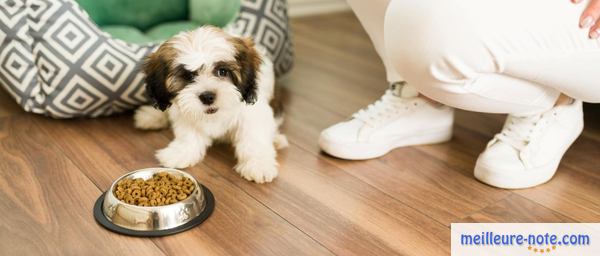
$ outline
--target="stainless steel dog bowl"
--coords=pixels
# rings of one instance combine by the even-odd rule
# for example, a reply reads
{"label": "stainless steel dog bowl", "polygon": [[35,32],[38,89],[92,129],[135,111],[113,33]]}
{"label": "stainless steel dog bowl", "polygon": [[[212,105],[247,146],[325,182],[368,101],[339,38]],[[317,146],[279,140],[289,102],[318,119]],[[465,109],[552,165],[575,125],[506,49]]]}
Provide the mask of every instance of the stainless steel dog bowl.
{"label": "stainless steel dog bowl", "polygon": [[[198,225],[208,218],[212,212],[214,207],[214,199],[210,191],[189,174],[179,170],[167,168],[148,168],[130,172],[118,178],[104,194],[100,196],[95,205],[94,210],[94,215],[98,223],[110,230],[121,234],[136,236],[163,236],[178,233],[189,229]],[[195,190],[184,200],[173,204],[162,206],[140,206],[128,204],[116,198],[113,192],[117,183],[123,179],[130,178],[134,179],[138,178],[149,179],[157,172],[166,172],[177,177],[187,177],[195,183]]]}

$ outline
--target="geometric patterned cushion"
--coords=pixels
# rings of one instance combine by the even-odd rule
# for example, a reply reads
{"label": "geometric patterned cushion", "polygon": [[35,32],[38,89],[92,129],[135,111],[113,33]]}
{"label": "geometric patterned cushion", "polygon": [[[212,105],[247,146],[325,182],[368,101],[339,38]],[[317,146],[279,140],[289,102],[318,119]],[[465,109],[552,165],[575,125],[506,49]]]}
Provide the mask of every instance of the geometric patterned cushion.
{"label": "geometric patterned cushion", "polygon": [[230,31],[236,34],[246,36],[253,37],[257,44],[261,46],[267,50],[267,56],[273,60],[276,76],[280,76],[290,71],[293,63],[293,50],[291,34],[288,18],[288,8],[286,0],[242,0],[240,13],[237,19],[228,26]]}
{"label": "geometric patterned cushion", "polygon": [[[104,116],[125,111],[147,102],[144,81],[144,74],[139,70],[145,56],[157,48],[157,44],[137,45],[115,39],[100,29],[79,6],[74,0],[0,0],[0,85],[6,89],[24,110],[57,118],[88,117]],[[267,54],[272,58],[280,75],[288,71],[291,66],[291,44],[289,36],[286,0],[243,0],[241,12],[235,26],[241,34],[254,36],[257,43],[267,50]]]}
{"label": "geometric patterned cushion", "polygon": [[41,113],[60,118],[83,116],[101,116],[130,109],[146,101],[143,83],[144,76],[139,70],[140,60],[153,50],[154,45],[142,46],[125,43],[119,40],[113,40],[98,28],[79,7],[73,0],[5,0],[0,3],[0,82],[26,111]]}

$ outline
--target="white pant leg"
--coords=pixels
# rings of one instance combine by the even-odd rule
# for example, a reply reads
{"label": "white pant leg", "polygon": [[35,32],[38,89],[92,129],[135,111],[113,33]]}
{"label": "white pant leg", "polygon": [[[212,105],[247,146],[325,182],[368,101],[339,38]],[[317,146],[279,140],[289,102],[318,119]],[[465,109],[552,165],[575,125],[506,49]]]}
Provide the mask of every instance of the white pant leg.
{"label": "white pant leg", "polygon": [[384,48],[384,20],[386,11],[389,4],[390,0],[346,0],[351,7],[369,36],[386,69],[386,73],[388,82],[393,82],[404,81],[404,80],[390,63]]}
{"label": "white pant leg", "polygon": [[587,31],[578,27],[579,18],[588,0],[577,6],[566,0],[443,0],[393,0],[387,10],[384,27],[385,51],[394,67],[400,73],[423,94],[448,105],[469,110],[482,112],[523,114],[542,111],[551,107],[561,92],[574,98],[590,102],[600,102],[600,41],[588,39]]}

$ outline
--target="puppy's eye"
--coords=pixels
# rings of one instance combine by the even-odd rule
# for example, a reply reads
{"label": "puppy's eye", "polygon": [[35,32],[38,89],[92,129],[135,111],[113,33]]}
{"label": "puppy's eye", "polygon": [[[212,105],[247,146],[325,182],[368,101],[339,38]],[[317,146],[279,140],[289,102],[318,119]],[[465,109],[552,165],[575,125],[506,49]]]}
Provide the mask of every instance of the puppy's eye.
{"label": "puppy's eye", "polygon": [[229,70],[228,70],[224,68],[219,68],[216,73],[217,73],[218,78],[219,77],[227,77],[229,74]]}

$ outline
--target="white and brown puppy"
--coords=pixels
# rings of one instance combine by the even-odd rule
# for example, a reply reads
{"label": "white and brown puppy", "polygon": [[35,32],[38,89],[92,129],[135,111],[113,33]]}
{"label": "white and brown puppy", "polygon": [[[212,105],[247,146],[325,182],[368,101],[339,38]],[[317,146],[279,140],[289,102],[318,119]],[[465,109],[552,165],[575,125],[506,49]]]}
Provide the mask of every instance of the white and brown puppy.
{"label": "white and brown puppy", "polygon": [[190,32],[183,32],[162,44],[158,49],[147,58],[144,67],[148,94],[153,102],[153,106],[142,106],[136,111],[134,118],[136,127],[142,129],[163,129],[171,125],[175,138],[166,148],[157,151],[156,157],[164,167],[181,168],[193,166],[203,159],[207,148],[216,140],[222,139],[232,142],[238,162],[234,169],[244,178],[259,183],[272,181],[277,175],[276,148],[287,147],[287,140],[278,130],[280,122],[270,105],[274,92],[274,75],[272,63],[260,54],[251,39],[233,36],[216,27],[205,26]]}

